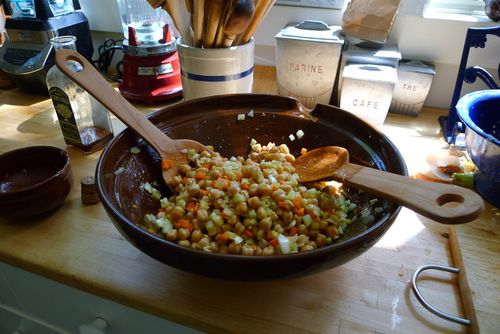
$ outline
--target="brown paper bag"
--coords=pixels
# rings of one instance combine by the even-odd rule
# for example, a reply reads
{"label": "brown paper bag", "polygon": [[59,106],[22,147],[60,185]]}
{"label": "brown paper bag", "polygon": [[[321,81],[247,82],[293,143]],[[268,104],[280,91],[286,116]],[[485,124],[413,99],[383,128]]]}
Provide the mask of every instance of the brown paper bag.
{"label": "brown paper bag", "polygon": [[342,19],[342,27],[343,33],[347,36],[353,37],[378,43],[384,43],[391,29],[400,1],[401,0],[351,0],[347,6]]}

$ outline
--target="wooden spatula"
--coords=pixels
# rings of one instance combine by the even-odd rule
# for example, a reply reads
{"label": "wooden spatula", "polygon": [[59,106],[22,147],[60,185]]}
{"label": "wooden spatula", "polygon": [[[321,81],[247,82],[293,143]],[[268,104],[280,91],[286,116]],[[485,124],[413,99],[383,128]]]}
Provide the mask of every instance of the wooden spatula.
{"label": "wooden spatula", "polygon": [[[469,222],[479,217],[484,209],[484,203],[481,197],[471,190],[459,186],[425,181],[412,178],[372,168],[350,163],[348,151],[344,148],[336,146],[328,146],[312,150],[296,159],[294,166],[299,176],[299,182],[311,182],[328,179],[333,179],[347,184],[352,187],[365,191],[409,208],[422,215],[442,223],[451,224],[457,224]],[[455,205],[443,205],[451,202]]]}
{"label": "wooden spatula", "polygon": [[[108,83],[100,73],[96,70],[92,64],[76,51],[66,49],[56,50],[56,65],[60,70],[94,97],[130,128],[150,144],[159,154],[163,162],[168,162],[166,168],[162,168],[162,174],[166,184],[170,187],[174,176],[178,174],[178,167],[188,162],[186,150],[193,149],[199,152],[207,149],[205,146],[198,142],[192,140],[180,139],[175,140],[170,138],[146,118]],[[79,72],[75,72],[64,64],[68,61],[76,61],[82,65],[83,70]]]}

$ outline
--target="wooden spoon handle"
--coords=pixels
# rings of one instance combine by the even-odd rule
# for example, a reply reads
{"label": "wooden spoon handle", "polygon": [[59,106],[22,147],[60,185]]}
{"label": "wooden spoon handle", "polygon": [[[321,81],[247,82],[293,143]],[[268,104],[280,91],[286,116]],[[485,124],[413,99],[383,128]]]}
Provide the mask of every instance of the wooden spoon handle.
{"label": "wooden spoon handle", "polygon": [[191,29],[191,15],[187,8],[186,1],[174,0],[176,1],[167,1],[167,2],[164,8],[168,13],[172,19],[175,26],[179,32],[182,38],[183,43],[187,45],[192,45],[193,39]]}
{"label": "wooden spoon handle", "polygon": [[200,47],[202,43],[203,30],[204,16],[204,0],[193,0],[193,11],[191,20],[191,24],[193,31],[194,36],[193,39],[193,45],[196,47]]}
{"label": "wooden spoon handle", "polygon": [[237,44],[242,45],[248,43],[250,39],[253,35],[256,30],[263,19],[268,13],[276,1],[277,0],[258,0],[255,6],[255,11],[251,21],[246,29],[237,39]]}
{"label": "wooden spoon handle", "polygon": [[[167,136],[158,128],[133,107],[127,100],[114,89],[94,67],[90,62],[77,52],[69,49],[61,49],[56,51],[56,65],[62,72],[93,96],[123,122],[142,137],[162,155],[166,148],[176,147],[176,142]],[[82,65],[83,70],[78,72],[73,71],[64,63],[68,61],[76,61]]]}
{"label": "wooden spoon handle", "polygon": [[215,40],[217,31],[221,17],[223,13],[223,7],[224,3],[223,0],[213,0],[204,4],[208,5],[206,17],[206,23],[203,39],[203,46],[207,48],[213,47]]}
{"label": "wooden spoon handle", "polygon": [[232,44],[237,35],[235,34],[230,34],[232,35],[227,35],[225,36],[223,41],[222,44],[223,47],[228,47],[232,46]]}
{"label": "wooden spoon handle", "polygon": [[[459,186],[413,179],[408,177],[350,163],[347,163],[335,172],[335,178],[359,189],[365,190],[371,193],[407,207],[425,216],[441,223],[450,224],[457,224],[469,222],[479,217],[484,209],[484,203],[481,197],[473,191]],[[454,201],[454,205],[442,206],[446,204]]]}

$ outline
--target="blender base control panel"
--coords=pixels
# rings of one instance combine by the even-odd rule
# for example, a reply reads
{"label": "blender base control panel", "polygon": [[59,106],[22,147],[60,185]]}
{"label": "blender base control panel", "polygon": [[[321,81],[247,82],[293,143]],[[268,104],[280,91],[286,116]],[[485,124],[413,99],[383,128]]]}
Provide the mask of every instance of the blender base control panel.
{"label": "blender base control panel", "polygon": [[8,48],[5,52],[3,59],[7,62],[13,65],[20,66],[31,66],[37,64],[41,61],[41,55],[40,51],[35,50],[31,50],[12,48]]}

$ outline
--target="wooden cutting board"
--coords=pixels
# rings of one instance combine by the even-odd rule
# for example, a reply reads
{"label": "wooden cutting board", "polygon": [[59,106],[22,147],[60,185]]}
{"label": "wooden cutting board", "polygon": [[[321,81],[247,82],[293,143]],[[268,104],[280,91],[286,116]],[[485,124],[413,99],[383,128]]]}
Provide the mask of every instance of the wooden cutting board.
{"label": "wooden cutting board", "polygon": [[486,211],[482,219],[466,224],[456,226],[450,229],[450,244],[452,256],[456,267],[460,268],[459,277],[459,286],[465,313],[471,321],[470,333],[500,333],[500,260],[497,256],[500,252],[500,210],[487,203]]}

